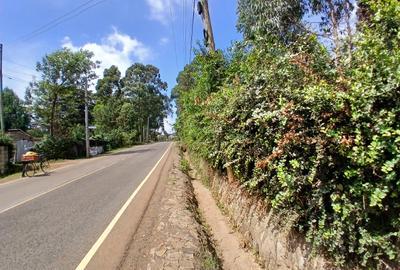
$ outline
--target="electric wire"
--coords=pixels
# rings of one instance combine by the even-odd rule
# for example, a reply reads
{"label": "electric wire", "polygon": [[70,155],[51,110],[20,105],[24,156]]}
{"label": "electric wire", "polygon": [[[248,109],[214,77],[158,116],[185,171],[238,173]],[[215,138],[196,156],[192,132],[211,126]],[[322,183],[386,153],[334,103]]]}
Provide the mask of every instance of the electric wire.
{"label": "electric wire", "polygon": [[96,0],[90,0],[86,2],[73,9],[62,15],[56,18],[41,26],[37,28],[31,32],[27,34],[23,35],[16,40],[25,38],[42,30],[52,24],[55,23],[61,19],[75,12],[81,8],[94,1]]}
{"label": "electric wire", "polygon": [[176,68],[178,71],[178,64],[177,47],[176,35],[175,31],[174,22],[173,10],[172,12],[171,2],[169,1],[168,3],[170,15],[171,20],[170,21],[173,38],[174,50],[175,56]]}
{"label": "electric wire", "polygon": [[17,71],[16,69],[6,67],[6,69],[5,67],[6,72],[15,73],[27,76],[38,76],[34,74],[21,71]]}
{"label": "electric wire", "polygon": [[183,42],[184,60],[184,66],[187,62],[187,49],[186,32],[186,24],[187,26],[186,19],[186,0],[182,0],[182,5],[183,17],[182,15],[183,21]]}
{"label": "electric wire", "polygon": [[26,65],[18,63],[12,60],[6,59],[3,58],[3,61],[6,62],[22,67],[23,67],[28,70],[32,71],[34,70],[30,67]]}
{"label": "electric wire", "polygon": [[11,80],[15,80],[23,82],[30,83],[31,81],[26,80],[12,75],[6,74],[8,73],[3,73],[4,77],[7,79]]}
{"label": "electric wire", "polygon": [[[15,40],[14,42],[21,41],[26,41],[30,40],[35,37],[48,31],[61,24],[78,16],[84,12],[92,8],[97,6],[102,3],[109,0],[102,0],[95,2],[94,1],[96,0],[89,0],[83,4],[67,13],[61,16],[42,26],[28,34],[25,35]],[[94,2],[93,4],[89,5],[87,5],[91,3]],[[85,7],[82,9],[80,8]]]}

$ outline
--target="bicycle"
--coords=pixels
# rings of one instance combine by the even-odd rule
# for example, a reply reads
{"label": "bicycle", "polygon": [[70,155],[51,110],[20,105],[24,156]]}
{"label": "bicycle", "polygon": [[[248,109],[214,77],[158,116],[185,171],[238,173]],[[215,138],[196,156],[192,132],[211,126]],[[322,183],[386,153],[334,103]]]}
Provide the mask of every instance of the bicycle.
{"label": "bicycle", "polygon": [[40,169],[46,176],[48,173],[48,171],[50,167],[49,161],[42,155],[40,155],[39,158],[40,159],[27,161],[22,162],[24,163],[22,173],[22,177],[26,176],[31,177],[33,177]]}

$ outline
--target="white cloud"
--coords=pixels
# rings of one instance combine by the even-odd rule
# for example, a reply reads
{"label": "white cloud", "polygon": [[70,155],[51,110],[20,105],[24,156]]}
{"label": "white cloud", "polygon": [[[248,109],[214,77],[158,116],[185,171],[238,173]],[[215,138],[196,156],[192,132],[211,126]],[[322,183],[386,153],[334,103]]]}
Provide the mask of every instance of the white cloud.
{"label": "white cloud", "polygon": [[169,22],[174,19],[173,16],[174,16],[174,12],[177,7],[182,6],[182,1],[178,0],[146,0],[147,3],[150,9],[150,18],[158,21],[167,26]]}
{"label": "white cloud", "polygon": [[120,70],[122,75],[130,65],[135,61],[144,62],[151,58],[151,50],[138,40],[126,34],[121,33],[115,27],[112,33],[102,39],[101,43],[87,43],[82,46],[76,46],[69,37],[65,37],[62,42],[62,47],[65,47],[75,51],[81,49],[88,50],[94,53],[94,60],[101,61],[100,68],[95,71],[99,77],[102,75],[104,69],[108,68],[112,65],[116,65]]}
{"label": "white cloud", "polygon": [[160,43],[161,45],[165,45],[169,43],[169,38],[165,37],[164,37],[160,39]]}

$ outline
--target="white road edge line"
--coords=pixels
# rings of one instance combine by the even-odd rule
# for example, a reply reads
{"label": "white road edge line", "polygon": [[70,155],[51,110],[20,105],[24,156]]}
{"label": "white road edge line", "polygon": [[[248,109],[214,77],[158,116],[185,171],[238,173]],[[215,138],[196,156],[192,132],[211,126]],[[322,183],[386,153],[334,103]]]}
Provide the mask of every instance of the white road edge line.
{"label": "white road edge line", "polygon": [[97,240],[76,268],[75,270],[84,270],[87,266],[97,251],[110,233],[116,224],[137,194],[148,180],[161,161],[171,148],[172,142],[170,145],[155,165],[152,169],[133,193],[128,199],[109,224],[104,231]]}
{"label": "white road edge line", "polygon": [[60,188],[79,180],[97,172],[103,170],[112,166],[117,163],[126,159],[128,158],[126,158],[124,159],[118,160],[108,165],[108,166],[97,169],[86,174],[73,179],[55,187],[51,189],[24,200],[16,204],[5,209],[0,211],[0,215],[1,214],[8,211],[12,209],[28,202],[44,195]]}

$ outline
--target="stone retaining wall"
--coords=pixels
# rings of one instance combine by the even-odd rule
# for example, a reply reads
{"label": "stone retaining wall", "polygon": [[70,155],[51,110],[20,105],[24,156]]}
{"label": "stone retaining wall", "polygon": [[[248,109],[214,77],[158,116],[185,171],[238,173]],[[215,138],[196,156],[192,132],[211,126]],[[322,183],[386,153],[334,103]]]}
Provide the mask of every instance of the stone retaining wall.
{"label": "stone retaining wall", "polygon": [[310,270],[321,270],[336,269],[321,256],[311,256],[310,248],[305,242],[303,237],[296,234],[278,225],[278,221],[272,211],[268,209],[264,201],[260,198],[250,195],[233,177],[232,172],[228,170],[228,176],[222,176],[210,169],[207,163],[200,161],[195,161],[192,159],[191,165],[196,169],[197,178],[201,179],[209,184],[215,196],[229,217],[234,228],[236,228],[250,248],[257,252],[262,263],[266,269],[276,270],[287,269]]}

